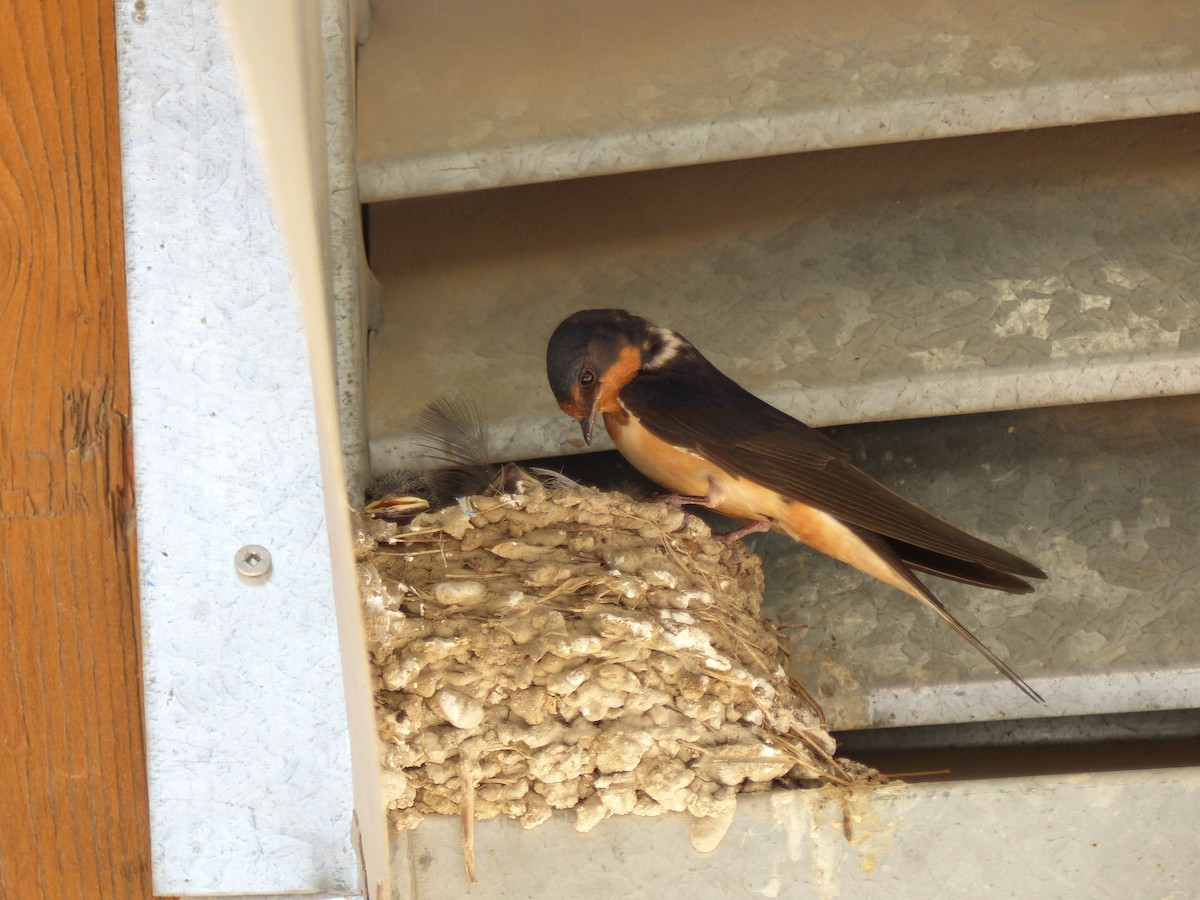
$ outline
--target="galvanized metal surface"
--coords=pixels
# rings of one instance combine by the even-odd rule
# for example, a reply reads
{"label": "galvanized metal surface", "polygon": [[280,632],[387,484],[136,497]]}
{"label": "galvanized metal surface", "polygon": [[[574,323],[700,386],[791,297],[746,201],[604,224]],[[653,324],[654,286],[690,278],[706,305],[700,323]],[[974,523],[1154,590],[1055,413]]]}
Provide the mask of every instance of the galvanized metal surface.
{"label": "galvanized metal surface", "polygon": [[1165,119],[827,152],[371,206],[372,264],[384,285],[384,317],[370,345],[368,404],[372,465],[377,471],[397,467],[420,449],[412,442],[420,408],[435,396],[460,389],[486,408],[497,457],[516,458],[578,452],[579,432],[554,404],[544,376],[544,346],[557,322],[580,307],[622,306],[682,332],[732,377],[782,408],[818,426],[1200,391],[1200,122],[1193,118]]}
{"label": "galvanized metal surface", "polygon": [[367,324],[371,294],[378,288],[366,264],[362,224],[362,211],[358,195],[355,140],[356,45],[369,25],[369,5],[363,0],[321,0],[325,80],[324,104],[327,141],[326,149],[329,185],[329,220],[328,231],[339,417],[348,495],[358,502],[369,479],[366,415],[366,387]]}
{"label": "galvanized metal surface", "polygon": [[[159,6],[121,0],[117,12],[129,315],[152,850],[155,891],[164,894],[358,890],[359,864],[351,838],[354,794],[310,362],[293,275],[235,66],[214,0]],[[246,585],[234,569],[235,552],[251,542],[270,548],[271,576]]]}
{"label": "galvanized metal surface", "polygon": [[1126,712],[1200,707],[1200,466],[1200,397],[1184,397],[846,427],[832,431],[858,464],[910,498],[968,530],[1037,562],[1050,576],[1031,595],[1013,596],[925,577],[926,582],[969,628],[1047,698],[1044,707],[1030,702],[932,614],[911,599],[851,569],[772,534],[749,539],[767,568],[765,614],[792,624],[793,671],[822,702],[834,729]]}
{"label": "galvanized metal surface", "polygon": [[1193,851],[1200,818],[1200,769],[1183,769],[892,786],[882,788],[760,794],[743,797],[729,833],[715,852],[700,855],[691,848],[682,819],[609,819],[584,836],[574,832],[569,814],[557,814],[545,825],[527,832],[508,819],[478,823],[474,834],[479,885],[469,885],[464,872],[458,818],[428,818],[414,834],[409,855],[395,859],[396,882],[424,900],[483,897],[491,900],[549,898],[877,898],[927,900],[931,897],[1028,898],[1192,898],[1200,878],[1200,857]]}
{"label": "galvanized metal surface", "polygon": [[522,0],[418,2],[391,0],[374,4],[374,33],[366,46],[360,73],[359,172],[363,196],[371,201],[811,150],[1200,111],[1200,14],[1193,3],[1178,2],[1131,5],[1121,1],[1021,0],[997,6],[935,0],[863,0],[854,4],[827,5],[768,0],[749,5],[709,0],[611,1],[601,4],[559,4]]}

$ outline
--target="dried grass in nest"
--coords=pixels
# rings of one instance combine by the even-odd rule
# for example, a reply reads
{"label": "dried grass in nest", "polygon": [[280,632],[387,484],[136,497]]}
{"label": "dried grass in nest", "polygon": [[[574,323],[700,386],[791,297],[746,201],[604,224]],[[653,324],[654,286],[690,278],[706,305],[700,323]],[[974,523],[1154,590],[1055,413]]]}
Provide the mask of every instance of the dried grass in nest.
{"label": "dried grass in nest", "polygon": [[558,809],[576,809],[576,827],[584,832],[609,815],[683,812],[693,817],[692,842],[699,849],[714,849],[733,818],[737,792],[864,782],[873,772],[837,757],[818,705],[788,673],[786,643],[773,625],[760,617],[762,574],[757,557],[714,540],[706,524],[671,506],[580,488],[550,490],[533,479],[523,479],[520,493],[468,498],[459,506],[420,516],[409,527],[363,519],[359,537],[361,587],[377,690],[377,705],[391,820],[400,828],[414,827],[428,813],[469,814],[470,823],[505,814],[532,828]]}

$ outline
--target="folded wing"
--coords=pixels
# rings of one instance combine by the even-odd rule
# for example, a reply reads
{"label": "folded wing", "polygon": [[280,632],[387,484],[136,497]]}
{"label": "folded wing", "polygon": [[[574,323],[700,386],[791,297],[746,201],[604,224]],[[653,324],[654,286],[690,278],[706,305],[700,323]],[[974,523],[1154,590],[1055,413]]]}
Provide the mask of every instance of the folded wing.
{"label": "folded wing", "polygon": [[621,402],[657,437],[696,451],[731,472],[756,481],[789,498],[814,506],[845,522],[884,536],[904,562],[916,569],[960,581],[1021,594],[1032,589],[1020,577],[1045,578],[1045,573],[1032,563],[965,532],[895,493],[851,463],[848,454],[828,437],[767,404],[729,379],[689,345],[684,352],[695,357],[687,366],[640,372],[621,392]]}

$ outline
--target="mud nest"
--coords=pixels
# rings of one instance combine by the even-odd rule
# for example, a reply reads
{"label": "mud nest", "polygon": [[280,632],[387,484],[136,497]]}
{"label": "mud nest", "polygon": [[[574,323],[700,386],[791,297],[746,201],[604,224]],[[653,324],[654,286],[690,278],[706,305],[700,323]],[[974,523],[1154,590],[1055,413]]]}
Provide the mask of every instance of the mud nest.
{"label": "mud nest", "polygon": [[836,756],[817,704],[788,673],[787,647],[776,626],[760,617],[762,573],[757,557],[717,541],[702,521],[672,506],[579,487],[549,489],[533,478],[521,478],[514,493],[472,497],[404,525],[361,519],[359,570],[375,684],[388,814],[397,828],[413,828],[427,813],[460,814],[471,821],[508,815],[533,828],[558,809],[575,809],[577,830],[586,831],[609,815],[683,813],[692,817],[691,840],[698,849],[714,849],[733,818],[738,792],[864,782],[871,771]]}

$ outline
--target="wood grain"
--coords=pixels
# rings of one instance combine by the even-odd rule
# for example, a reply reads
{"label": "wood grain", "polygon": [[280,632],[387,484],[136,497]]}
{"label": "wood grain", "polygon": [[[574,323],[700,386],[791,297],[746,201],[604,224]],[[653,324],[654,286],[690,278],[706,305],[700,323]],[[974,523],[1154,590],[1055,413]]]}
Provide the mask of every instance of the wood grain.
{"label": "wood grain", "polygon": [[54,4],[0,0],[0,397],[0,767],[0,896],[7,898],[141,898],[151,894],[135,558],[120,171],[113,5],[102,0],[71,0]]}

